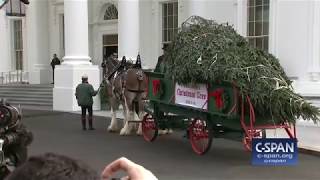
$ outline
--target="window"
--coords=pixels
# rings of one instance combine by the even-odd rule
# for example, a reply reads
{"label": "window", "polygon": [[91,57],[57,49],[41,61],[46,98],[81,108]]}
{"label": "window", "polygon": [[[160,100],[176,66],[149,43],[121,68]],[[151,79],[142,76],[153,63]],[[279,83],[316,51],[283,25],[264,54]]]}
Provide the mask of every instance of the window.
{"label": "window", "polygon": [[116,5],[110,5],[106,10],[104,16],[104,20],[109,20],[118,19],[118,12],[116,7],[114,6]]}
{"label": "window", "polygon": [[119,52],[118,51],[118,35],[103,35],[103,57],[105,58],[110,56],[111,54]]}
{"label": "window", "polygon": [[14,20],[13,23],[13,29],[14,51],[15,65],[16,70],[22,70],[23,68],[23,45],[22,28],[22,20]]}
{"label": "window", "polygon": [[162,4],[162,43],[165,44],[171,43],[175,36],[178,32],[178,2],[168,2]]}
{"label": "window", "polygon": [[269,43],[268,41],[269,35],[269,0],[248,0],[248,26],[247,37],[250,45],[254,47],[259,48],[263,50],[268,51],[268,47]]}
{"label": "window", "polygon": [[25,16],[25,4],[23,3],[19,0],[8,0],[7,4],[6,5],[6,15],[9,16]]}

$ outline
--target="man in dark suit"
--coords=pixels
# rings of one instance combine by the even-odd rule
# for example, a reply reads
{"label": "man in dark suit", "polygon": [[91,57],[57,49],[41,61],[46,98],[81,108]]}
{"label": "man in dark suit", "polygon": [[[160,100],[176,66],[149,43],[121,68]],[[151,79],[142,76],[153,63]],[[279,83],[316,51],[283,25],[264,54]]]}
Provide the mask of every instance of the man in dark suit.
{"label": "man in dark suit", "polygon": [[55,67],[56,65],[60,65],[61,63],[59,59],[55,53],[53,56],[52,62],[51,60],[51,64],[53,72],[53,80],[52,84],[54,84],[54,73]]}

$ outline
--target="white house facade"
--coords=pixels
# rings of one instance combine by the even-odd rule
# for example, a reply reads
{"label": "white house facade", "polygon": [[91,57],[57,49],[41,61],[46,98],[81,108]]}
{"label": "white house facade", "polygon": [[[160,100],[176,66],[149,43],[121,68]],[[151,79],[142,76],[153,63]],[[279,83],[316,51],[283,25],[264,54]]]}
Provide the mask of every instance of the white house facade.
{"label": "white house facade", "polygon": [[[117,51],[119,59],[123,56],[133,60],[140,54],[143,67],[150,69],[154,68],[158,57],[162,52],[163,45],[171,42],[178,30],[182,22],[192,15],[197,15],[223,23],[229,23],[254,46],[264,49],[278,57],[288,76],[294,80],[294,89],[305,97],[320,98],[320,1],[314,0],[168,0],[31,0],[29,5],[22,4],[24,12],[22,16],[15,16],[9,13],[8,3],[0,11],[0,82],[5,83],[6,79],[4,76],[11,72],[11,78],[22,74],[20,78],[31,84],[48,84],[52,82],[52,70],[50,64],[53,54],[57,54],[64,62],[55,69],[55,82],[53,92],[53,108],[56,110],[73,111],[78,109],[74,95],[75,86],[80,82],[81,75],[87,74],[91,83],[97,88],[101,81],[101,73],[100,66],[104,57]],[[18,0],[8,0],[12,4],[21,2]],[[99,101],[93,108],[99,109]]]}

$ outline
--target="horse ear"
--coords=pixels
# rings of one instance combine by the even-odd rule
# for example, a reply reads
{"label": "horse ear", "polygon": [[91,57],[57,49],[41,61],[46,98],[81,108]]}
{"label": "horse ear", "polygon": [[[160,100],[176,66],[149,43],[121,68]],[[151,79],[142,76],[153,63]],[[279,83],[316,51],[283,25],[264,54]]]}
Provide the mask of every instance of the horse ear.
{"label": "horse ear", "polygon": [[136,66],[137,68],[141,68],[141,61],[140,54],[138,54],[136,62]]}
{"label": "horse ear", "polygon": [[29,0],[19,0],[25,4],[29,4],[30,3]]}

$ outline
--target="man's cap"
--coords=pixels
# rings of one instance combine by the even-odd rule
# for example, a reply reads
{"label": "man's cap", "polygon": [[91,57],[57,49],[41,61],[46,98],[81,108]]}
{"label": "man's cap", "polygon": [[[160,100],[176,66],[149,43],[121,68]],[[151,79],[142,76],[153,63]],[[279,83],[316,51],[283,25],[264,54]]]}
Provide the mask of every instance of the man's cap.
{"label": "man's cap", "polygon": [[85,73],[83,76],[82,74],[82,79],[88,79],[88,77]]}

